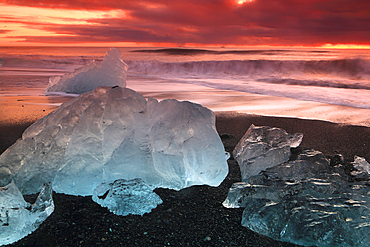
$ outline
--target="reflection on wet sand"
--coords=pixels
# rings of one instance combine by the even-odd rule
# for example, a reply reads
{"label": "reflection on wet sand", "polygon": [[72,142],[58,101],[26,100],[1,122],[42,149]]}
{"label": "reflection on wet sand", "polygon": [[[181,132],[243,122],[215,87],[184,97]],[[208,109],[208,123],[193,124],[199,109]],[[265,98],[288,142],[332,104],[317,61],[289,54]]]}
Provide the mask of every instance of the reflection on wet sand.
{"label": "reflection on wet sand", "polygon": [[41,93],[39,94],[34,94],[36,90],[31,90],[26,93],[28,94],[20,93],[14,93],[2,91],[0,95],[0,125],[7,125],[22,124],[30,122],[34,122],[48,114],[58,108],[60,104],[67,101],[71,99],[72,97],[65,96],[47,95]]}
{"label": "reflection on wet sand", "polygon": [[289,98],[247,93],[236,91],[215,89],[198,85],[186,84],[172,82],[170,83],[164,83],[160,81],[152,81],[150,84],[150,90],[147,90],[148,86],[148,82],[138,81],[128,81],[127,86],[141,93],[146,97],[152,97],[161,100],[170,98],[174,98],[178,100],[186,100],[201,104],[206,107],[214,111],[233,111],[252,114],[269,116],[292,117],[307,119],[315,119],[328,121],[338,123],[342,123],[354,125],[370,126],[370,109],[357,108],[309,101],[298,100]]}

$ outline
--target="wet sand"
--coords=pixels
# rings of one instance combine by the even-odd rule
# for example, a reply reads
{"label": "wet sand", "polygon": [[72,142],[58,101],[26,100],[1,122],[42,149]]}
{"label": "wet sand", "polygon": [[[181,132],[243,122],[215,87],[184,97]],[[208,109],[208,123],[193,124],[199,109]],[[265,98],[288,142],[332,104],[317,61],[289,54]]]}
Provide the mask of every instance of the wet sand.
{"label": "wet sand", "polygon": [[[126,86],[142,94],[146,97],[152,97],[160,100],[169,99],[186,100],[200,104],[216,112],[229,111],[267,116],[291,117],[295,118],[312,119],[318,119],[331,122],[340,123],[370,127],[370,109],[360,108],[309,101],[299,100],[290,98],[248,93],[239,91],[217,89],[199,85],[178,83],[171,81],[167,81],[155,80],[151,78],[141,79],[136,78],[135,80],[128,80]],[[150,91],[147,89],[150,82]]]}
{"label": "wet sand", "polygon": [[[264,236],[259,235],[241,226],[242,209],[228,209],[223,207],[222,203],[227,196],[228,188],[235,182],[240,181],[240,172],[237,164],[232,158],[229,162],[230,173],[220,187],[196,186],[179,191],[164,189],[156,189],[156,193],[161,196],[163,203],[150,213],[143,216],[116,216],[93,202],[90,197],[77,197],[53,193],[56,206],[54,213],[34,232],[11,246],[296,246],[292,244],[276,241]],[[370,128],[357,126],[343,125],[317,120],[306,120],[294,118],[270,117],[230,112],[218,112],[216,125],[219,133],[223,138],[225,149],[230,152],[251,124],[281,127],[290,133],[301,132],[304,136],[301,147],[307,147],[321,151],[328,157],[338,153],[342,154],[347,161],[352,161],[355,154],[370,160]],[[0,125],[0,148],[1,152],[20,137],[23,131],[32,122],[24,122],[23,124],[9,125]],[[27,199],[31,202],[36,198],[30,195]]]}
{"label": "wet sand", "polygon": [[41,90],[29,90],[24,93],[17,94],[12,91],[6,92],[2,91],[0,95],[0,126],[7,125],[22,125],[32,123],[45,116],[53,111],[59,107],[59,105],[69,100],[74,97],[66,96],[48,95],[38,92]]}

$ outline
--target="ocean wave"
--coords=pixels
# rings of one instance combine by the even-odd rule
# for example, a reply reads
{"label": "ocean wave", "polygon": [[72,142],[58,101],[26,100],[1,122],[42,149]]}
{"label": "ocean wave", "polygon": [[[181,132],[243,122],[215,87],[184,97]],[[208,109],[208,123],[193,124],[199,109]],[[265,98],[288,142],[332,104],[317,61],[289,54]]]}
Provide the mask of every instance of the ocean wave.
{"label": "ocean wave", "polygon": [[154,76],[164,76],[168,75],[206,77],[210,76],[214,77],[235,76],[246,76],[252,78],[268,77],[280,78],[293,77],[291,78],[304,77],[336,77],[354,80],[370,79],[370,61],[362,59],[341,59],[339,60],[321,60],[317,61],[287,60],[282,61],[276,60],[238,60],[216,61],[201,61],[179,62],[165,62],[153,60],[151,61],[127,61],[129,68],[129,73]]}
{"label": "ocean wave", "polygon": [[[154,60],[124,60],[129,65],[128,72],[128,76],[144,76],[156,78],[189,79],[199,80],[206,79],[216,79],[240,81],[252,81],[256,83],[266,83],[267,85],[278,84],[350,89],[359,89],[370,90],[370,60],[359,58],[348,59],[319,60],[268,60],[264,59],[248,60],[209,60],[201,61],[169,62]],[[26,73],[32,75],[39,75],[44,74],[49,76],[53,74],[58,75],[68,72],[72,72],[76,69],[80,67],[102,59],[100,56],[61,56],[39,55],[0,55],[0,64],[3,76],[7,73],[22,75]],[[169,52],[173,54],[194,53],[240,53],[263,52],[280,52],[280,50],[225,50],[187,49],[177,48],[173,49],[139,50],[160,53],[164,53]],[[309,52],[323,52],[313,50]],[[295,52],[291,50],[288,52]]]}
{"label": "ocean wave", "polygon": [[229,81],[213,79],[198,80],[190,79],[179,79],[178,82],[199,85],[216,89],[236,91],[257,94],[291,98],[299,100],[312,101],[336,105],[340,105],[366,109],[370,109],[370,99],[368,90],[358,89],[338,88],[313,86],[308,89],[307,87],[300,85],[289,86],[285,84],[279,84],[272,86],[268,83],[256,83],[253,81],[246,81],[242,82],[238,81]]}
{"label": "ocean wave", "polygon": [[[296,78],[301,76],[305,77],[310,76],[314,77],[327,76],[331,77],[334,76],[354,80],[370,80],[370,61],[365,59],[358,58],[356,59],[316,60],[265,60],[261,59],[251,60],[213,60],[197,61],[175,62],[169,62],[154,60],[124,60],[129,66],[129,73],[154,76],[165,76],[169,75],[174,76],[217,77],[232,76],[241,77],[245,76],[253,78],[273,77],[278,78]],[[100,61],[102,57],[84,56],[73,56],[69,57],[65,56],[23,55],[0,55],[0,65],[3,69],[7,67],[57,69],[69,72],[73,71],[77,68],[88,64],[94,61]],[[176,49],[147,50],[151,52],[169,52],[173,54],[180,53],[202,53],[206,52],[217,53],[241,53],[264,52],[279,52],[279,50],[236,50],[220,51],[200,49]]]}
{"label": "ocean wave", "polygon": [[307,78],[307,79],[284,78],[261,78],[256,80],[256,81],[265,83],[278,84],[293,85],[304,86],[327,87],[335,88],[352,89],[361,89],[370,90],[370,83],[368,82],[364,82],[362,81],[360,82],[356,80],[345,80],[331,79],[333,80],[325,79],[311,79]]}
{"label": "ocean wave", "polygon": [[77,68],[85,65],[91,63],[94,59],[90,57],[82,57],[84,56],[76,57],[49,56],[37,55],[1,55],[0,60],[2,60],[0,67],[15,68],[13,67],[20,68],[28,68],[49,69],[53,69],[64,70],[68,72],[72,71]]}

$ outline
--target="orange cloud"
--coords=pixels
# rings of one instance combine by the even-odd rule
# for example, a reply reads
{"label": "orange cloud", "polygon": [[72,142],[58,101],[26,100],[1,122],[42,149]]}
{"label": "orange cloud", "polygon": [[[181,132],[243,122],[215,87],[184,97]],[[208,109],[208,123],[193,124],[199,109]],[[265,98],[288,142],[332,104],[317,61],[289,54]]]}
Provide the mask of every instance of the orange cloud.
{"label": "orange cloud", "polygon": [[189,44],[204,45],[212,44],[217,45],[309,45],[340,44],[369,44],[370,38],[370,2],[366,0],[341,1],[333,0],[312,0],[308,1],[296,0],[190,0],[125,0],[121,1],[111,0],[100,1],[82,0],[0,0],[0,30],[7,30],[0,33],[0,44],[6,43],[10,44],[59,43],[104,43],[123,42],[183,45]]}

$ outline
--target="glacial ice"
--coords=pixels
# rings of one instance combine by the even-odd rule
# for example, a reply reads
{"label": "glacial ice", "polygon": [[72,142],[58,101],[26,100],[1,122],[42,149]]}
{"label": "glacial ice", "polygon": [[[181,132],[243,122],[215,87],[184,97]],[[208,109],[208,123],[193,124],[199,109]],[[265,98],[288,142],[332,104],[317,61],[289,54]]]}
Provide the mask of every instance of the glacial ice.
{"label": "glacial ice", "polygon": [[[282,164],[266,169],[259,174],[248,178],[241,182],[233,184],[223,205],[230,208],[243,207],[242,225],[260,234],[265,235],[277,240],[308,246],[368,246],[370,239],[369,231],[370,221],[369,199],[370,189],[370,180],[357,179],[348,172],[343,164],[331,165],[328,159],[320,152],[308,149],[303,149],[296,158]],[[354,165],[354,169],[361,172],[364,168]]]}
{"label": "glacial ice", "polygon": [[355,169],[355,170],[351,172],[351,176],[352,175],[358,178],[370,179],[370,165],[364,158],[357,156],[355,156],[354,161],[352,164]]}
{"label": "glacial ice", "polygon": [[46,89],[46,92],[62,92],[80,94],[91,91],[100,86],[115,86],[126,87],[126,74],[128,66],[124,62],[122,59],[120,50],[117,48],[111,48],[104,57],[103,61],[99,63],[93,62],[76,70],[72,73],[66,74],[63,76],[55,76],[49,78],[49,83]]}
{"label": "glacial ice", "polygon": [[109,210],[117,215],[125,216],[131,214],[142,215],[149,212],[163,202],[159,196],[153,191],[154,188],[149,186],[142,181],[142,179],[138,179],[128,180],[120,179],[110,183],[102,183],[95,189],[92,197],[93,201],[94,201],[104,207],[107,207]]}
{"label": "glacial ice", "polygon": [[289,134],[284,130],[279,128],[274,128],[266,126],[255,126],[252,124],[244,135],[240,140],[233,151],[233,154],[239,165],[243,181],[247,179],[248,177],[259,174],[259,172],[266,169],[288,161],[291,154],[290,148],[299,146],[303,138],[303,134],[297,133],[293,135]]}
{"label": "glacial ice", "polygon": [[50,184],[45,184],[38,196],[34,204],[27,203],[24,199],[21,193],[13,181],[4,187],[0,187],[0,246],[13,243],[21,239],[37,229],[40,224],[54,211],[54,203],[52,197],[52,190]]}
{"label": "glacial ice", "polygon": [[218,186],[226,177],[228,170],[224,148],[215,128],[215,117],[213,112],[197,104],[172,100],[157,101],[151,98],[147,100],[140,94],[130,89],[118,87],[100,87],[95,90],[84,94],[63,104],[56,110],[47,116],[39,120],[24,132],[22,138],[0,156],[0,185],[7,185],[12,179],[23,194],[31,194],[37,192],[44,183],[51,182],[55,192],[77,195],[92,195],[94,190],[103,183],[108,184],[120,179],[131,180],[140,178],[144,183],[152,188],[163,187],[177,190],[194,185],[206,184],[212,186]]}

